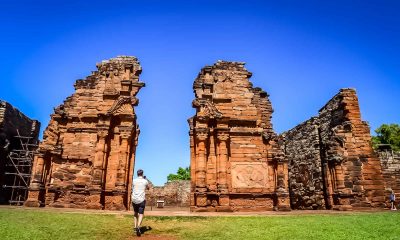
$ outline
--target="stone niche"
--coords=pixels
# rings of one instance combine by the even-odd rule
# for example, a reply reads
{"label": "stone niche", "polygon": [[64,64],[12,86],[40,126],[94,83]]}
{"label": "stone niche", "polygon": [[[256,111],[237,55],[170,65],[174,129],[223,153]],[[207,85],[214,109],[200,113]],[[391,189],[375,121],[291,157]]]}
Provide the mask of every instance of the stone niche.
{"label": "stone niche", "polygon": [[44,133],[44,137],[35,156],[32,177],[28,199],[25,203],[26,206],[44,206],[118,210],[129,209],[131,182],[135,159],[135,152],[138,140],[139,130],[134,109],[138,104],[137,94],[144,84],[138,80],[142,69],[136,57],[120,56],[97,64],[97,70],[85,79],[78,79],[75,84],[75,93],[66,99],[63,104],[56,108]]}
{"label": "stone niche", "polygon": [[289,186],[291,206],[294,209],[328,209],[347,210],[366,207],[383,207],[385,183],[379,159],[372,149],[370,129],[367,123],[361,120],[360,110],[357,96],[354,89],[342,89],[319,111],[319,115],[282,134],[285,147],[285,155],[289,163]]}
{"label": "stone niche", "polygon": [[272,108],[266,92],[259,88],[254,88],[249,80],[252,74],[244,68],[244,63],[234,62],[218,61],[215,65],[203,67],[193,84],[195,98],[192,104],[196,110],[196,114],[188,120],[190,128],[191,170],[191,196],[190,203],[192,211],[252,211],[277,209],[290,210],[288,190],[288,165],[284,155],[283,140],[273,131],[271,122]]}

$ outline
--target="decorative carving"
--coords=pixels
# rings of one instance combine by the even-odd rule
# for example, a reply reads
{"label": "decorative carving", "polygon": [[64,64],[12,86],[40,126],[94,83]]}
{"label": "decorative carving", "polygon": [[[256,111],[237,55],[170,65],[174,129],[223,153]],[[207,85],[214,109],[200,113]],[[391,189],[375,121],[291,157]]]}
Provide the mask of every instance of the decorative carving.
{"label": "decorative carving", "polygon": [[203,141],[207,140],[209,133],[208,135],[208,130],[206,129],[196,129],[196,137],[199,141]]}
{"label": "decorative carving", "polygon": [[136,97],[130,96],[120,96],[113,104],[111,108],[107,111],[107,115],[113,115],[111,114],[118,115],[123,115],[121,114],[128,115],[133,115],[133,106],[135,106],[136,105],[138,101]]}
{"label": "decorative carving", "polygon": [[213,103],[206,99],[195,99],[192,104],[193,106],[199,109],[198,115],[201,116],[206,116],[210,118],[222,118],[223,115],[222,114],[216,107]]}
{"label": "decorative carving", "polygon": [[232,188],[267,188],[267,178],[268,174],[266,166],[262,164],[236,163],[232,165],[231,173],[232,171]]}
{"label": "decorative carving", "polygon": [[218,132],[217,135],[218,140],[221,141],[225,141],[225,142],[229,140],[229,133],[225,132]]}

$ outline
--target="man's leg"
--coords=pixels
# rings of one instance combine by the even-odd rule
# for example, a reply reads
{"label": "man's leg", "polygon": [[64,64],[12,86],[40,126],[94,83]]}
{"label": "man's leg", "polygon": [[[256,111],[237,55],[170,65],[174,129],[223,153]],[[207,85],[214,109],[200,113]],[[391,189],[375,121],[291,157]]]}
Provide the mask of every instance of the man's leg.
{"label": "man's leg", "polygon": [[138,225],[138,214],[136,211],[134,214],[134,228],[137,229]]}
{"label": "man's leg", "polygon": [[139,215],[138,218],[138,226],[137,224],[138,228],[140,228],[143,218],[144,214],[137,214]]}
{"label": "man's leg", "polygon": [[140,236],[141,234],[141,230],[140,228],[143,220],[144,214],[145,205],[145,201],[144,201],[139,205],[138,214],[137,231],[137,236]]}

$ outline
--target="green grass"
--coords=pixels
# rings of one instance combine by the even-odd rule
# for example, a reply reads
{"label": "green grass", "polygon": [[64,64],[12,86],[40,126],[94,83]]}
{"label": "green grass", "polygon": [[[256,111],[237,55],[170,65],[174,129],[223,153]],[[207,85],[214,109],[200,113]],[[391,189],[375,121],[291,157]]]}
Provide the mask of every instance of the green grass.
{"label": "green grass", "polygon": [[[310,239],[314,240],[321,239],[400,239],[400,213],[387,211],[376,213],[353,213],[321,215],[297,215],[245,217],[146,217],[142,225],[153,228],[144,235],[151,235],[174,236],[178,239],[188,239],[192,240],[201,239],[227,239],[231,240],[238,239]],[[81,213],[72,213],[26,209],[12,209],[2,208],[0,212],[0,239],[132,239],[132,215],[117,215]]]}

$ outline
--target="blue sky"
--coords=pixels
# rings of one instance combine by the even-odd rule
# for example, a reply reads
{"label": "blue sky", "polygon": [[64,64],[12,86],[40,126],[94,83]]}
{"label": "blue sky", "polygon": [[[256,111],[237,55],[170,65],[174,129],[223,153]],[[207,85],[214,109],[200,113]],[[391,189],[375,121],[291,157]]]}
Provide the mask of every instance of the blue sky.
{"label": "blue sky", "polygon": [[254,73],[251,82],[269,93],[274,110],[273,121],[275,131],[280,133],[291,128],[317,114],[318,110],[341,88],[348,87],[356,88],[360,102],[362,118],[370,123],[371,128],[375,129],[384,123],[400,123],[399,105],[400,87],[400,1],[377,0],[373,1],[250,1],[102,1],[6,1],[0,2],[0,99],[8,101],[30,117],[42,122],[42,132],[47,125],[53,109],[72,93],[75,80],[89,75],[99,61],[120,55],[132,55],[138,57],[143,67],[141,78],[146,84],[139,94],[140,104],[136,109],[141,130],[137,152],[137,168],[143,168],[147,176],[158,185],[165,183],[167,174],[177,171],[178,166],[189,166],[189,147],[187,119],[194,114],[191,104],[193,98],[192,83],[203,66],[212,64],[218,60],[244,61],[248,70]]}

